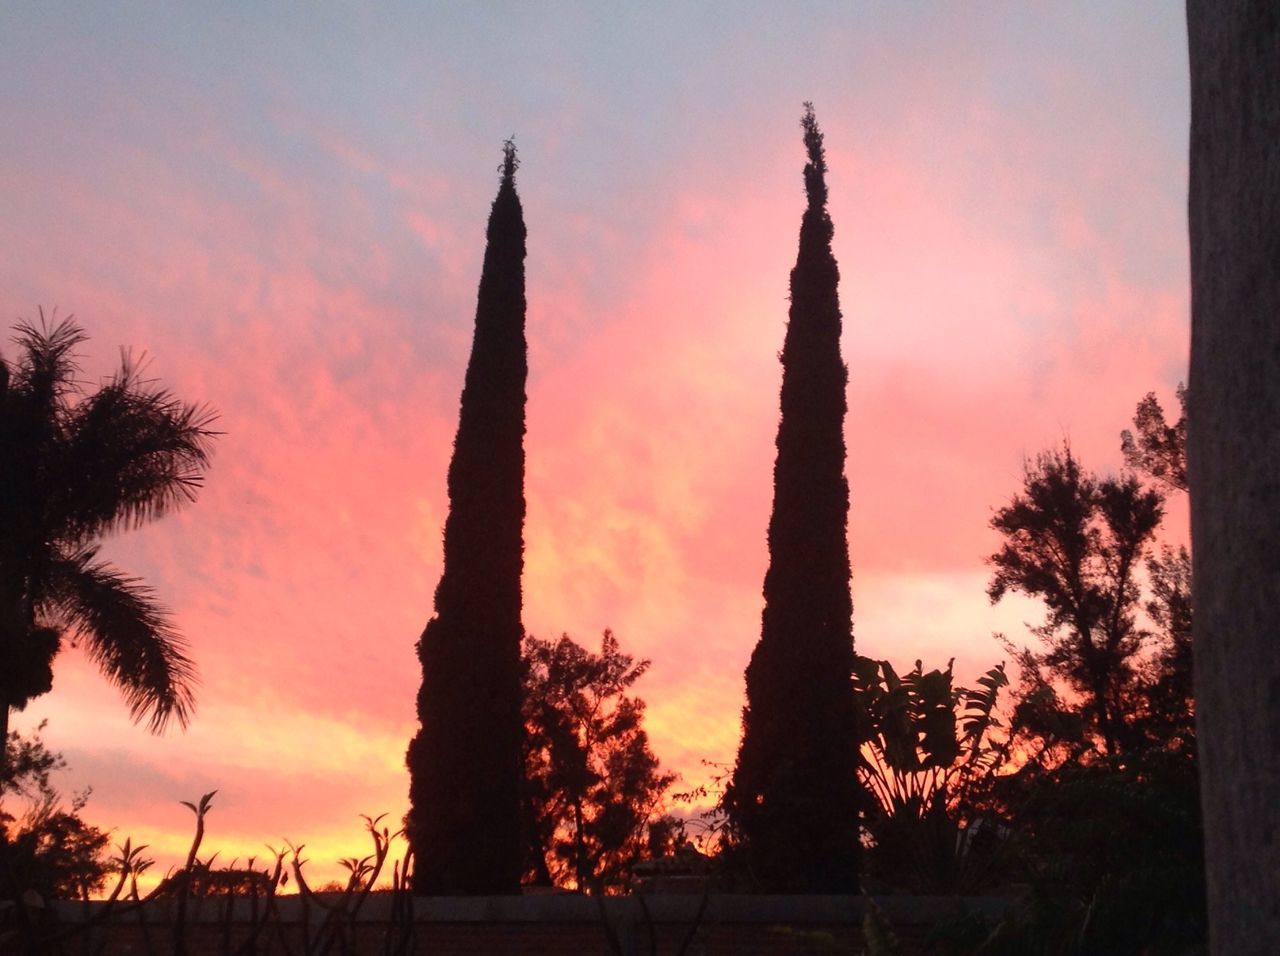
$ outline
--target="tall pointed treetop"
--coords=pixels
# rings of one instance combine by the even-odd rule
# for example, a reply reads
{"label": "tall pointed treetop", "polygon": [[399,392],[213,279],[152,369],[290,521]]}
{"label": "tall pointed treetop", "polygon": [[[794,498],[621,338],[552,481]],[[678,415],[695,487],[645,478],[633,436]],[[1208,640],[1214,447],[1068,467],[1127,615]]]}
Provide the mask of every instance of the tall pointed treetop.
{"label": "tall pointed treetop", "polygon": [[510,138],[504,141],[504,156],[501,168],[503,186],[511,185],[514,190],[514,175],[519,165],[514,139]]}
{"label": "tall pointed treetop", "polygon": [[[809,159],[804,169],[804,178],[809,210],[821,210],[825,212],[828,196],[825,178],[827,168],[822,133],[818,126],[812,103],[807,101],[801,123],[804,133],[804,142]],[[830,219],[826,216],[826,222],[830,227]]]}

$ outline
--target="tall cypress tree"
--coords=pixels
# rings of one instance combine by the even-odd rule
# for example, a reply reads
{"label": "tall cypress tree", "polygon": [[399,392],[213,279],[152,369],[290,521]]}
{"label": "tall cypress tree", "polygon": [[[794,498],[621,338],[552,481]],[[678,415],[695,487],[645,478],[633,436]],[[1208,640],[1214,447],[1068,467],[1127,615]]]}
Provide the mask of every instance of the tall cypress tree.
{"label": "tall cypress tree", "polygon": [[417,644],[424,676],[418,698],[419,731],[409,746],[410,793],[409,838],[415,857],[414,890],[421,894],[489,894],[518,892],[522,860],[520,816],[521,750],[521,578],[523,566],[525,387],[527,375],[524,270],[526,230],[514,180],[517,161],[513,144],[506,143],[500,188],[491,208],[477,307],[474,340],[461,398],[459,424],[447,480],[450,506],[444,534],[444,570],[435,595],[435,612]]}
{"label": "tall cypress tree", "polygon": [[831,249],[833,226],[827,208],[826,166],[822,135],[810,104],[806,103],[802,124],[808,160],[803,172],[808,204],[802,218],[797,261],[790,278],[791,304],[781,361],[783,368],[773,510],[768,533],[770,561],[764,584],[763,631],[746,671],[747,704],[743,713],[743,737],[725,806],[760,887],[779,892],[843,892],[857,889],[859,793],[855,774],[857,745],[851,677],[854,660],[847,526],[849,495],[844,471],[847,370],[840,356],[841,314],[838,299],[838,268]]}

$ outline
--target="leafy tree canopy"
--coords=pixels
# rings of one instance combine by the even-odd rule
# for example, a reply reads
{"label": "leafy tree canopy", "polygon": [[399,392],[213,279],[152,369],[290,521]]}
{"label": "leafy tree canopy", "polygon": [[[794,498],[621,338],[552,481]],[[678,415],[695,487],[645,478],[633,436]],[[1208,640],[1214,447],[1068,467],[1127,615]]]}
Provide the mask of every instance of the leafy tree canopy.
{"label": "leafy tree canopy", "polygon": [[[1086,732],[1109,754],[1132,744],[1133,698],[1139,683],[1138,653],[1148,635],[1137,618],[1141,597],[1137,576],[1163,516],[1163,499],[1159,492],[1143,488],[1135,477],[1101,478],[1085,470],[1068,447],[1043,453],[1027,464],[1022,491],[995,514],[990,524],[1005,538],[1002,547],[988,559],[995,571],[987,592],[993,603],[1013,591],[1044,601],[1047,620],[1035,631],[1045,650],[1018,654],[1023,673],[1061,679],[1081,700]],[[1052,689],[1048,680],[1039,682],[1039,691]]]}
{"label": "leafy tree canopy", "polygon": [[[46,726],[42,722],[35,733],[27,737],[11,731],[6,739],[7,767],[0,779],[0,797],[6,798],[0,811],[0,839],[5,845],[3,849],[4,868],[0,875],[0,898],[7,899],[31,890],[45,898],[82,898],[104,887],[109,868],[105,856],[109,834],[85,822],[80,816],[89,796],[88,791],[74,795],[68,806],[52,783],[52,776],[67,766],[61,754],[49,750],[39,733]],[[15,798],[26,802],[26,810],[14,813]]]}
{"label": "leafy tree canopy", "polygon": [[1154,394],[1144,397],[1135,414],[1136,433],[1124,432],[1121,446],[1128,464],[1151,480],[1145,488],[1136,474],[1104,479],[1086,471],[1067,448],[1046,453],[1028,467],[1021,493],[995,515],[993,526],[1005,536],[1004,546],[991,559],[995,572],[988,592],[994,601],[1013,590],[1041,599],[1047,608],[1040,649],[1009,647],[1022,674],[1010,720],[1012,767],[993,781],[994,805],[1003,809],[1010,834],[1008,856],[1018,876],[1038,889],[1032,904],[987,935],[981,953],[1066,952],[1048,941],[1071,941],[1072,952],[1199,952],[1206,932],[1203,845],[1191,675],[1191,562],[1187,548],[1154,547],[1167,490],[1185,490],[1185,389],[1178,389],[1183,418],[1168,426]]}
{"label": "leafy tree canopy", "polygon": [[598,653],[587,650],[566,635],[553,642],[526,636],[523,649],[526,789],[524,797],[528,844],[526,879],[539,884],[609,891],[626,886],[633,863],[668,851],[675,836],[673,822],[662,813],[664,796],[676,776],[662,771],[643,727],[645,703],[629,692],[651,665],[621,651],[617,638],[606,629]]}
{"label": "leafy tree canopy", "polygon": [[1179,384],[1176,394],[1180,412],[1179,418],[1171,425],[1166,421],[1164,412],[1154,392],[1148,393],[1138,405],[1133,422],[1134,430],[1125,430],[1121,432],[1123,458],[1128,466],[1151,477],[1167,489],[1184,492],[1188,491],[1186,454],[1187,404],[1186,386]]}

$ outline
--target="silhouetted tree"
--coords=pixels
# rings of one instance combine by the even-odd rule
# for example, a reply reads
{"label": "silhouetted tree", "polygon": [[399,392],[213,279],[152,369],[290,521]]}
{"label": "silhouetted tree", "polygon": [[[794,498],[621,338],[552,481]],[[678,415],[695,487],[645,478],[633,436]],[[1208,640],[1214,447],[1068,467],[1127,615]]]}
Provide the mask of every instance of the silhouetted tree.
{"label": "silhouetted tree", "polygon": [[[1150,595],[1144,606],[1149,618],[1157,626],[1158,645],[1147,667],[1146,684],[1147,709],[1144,718],[1152,742],[1195,749],[1192,635],[1192,560],[1189,548],[1164,546],[1146,560]],[[1187,391],[1179,384],[1176,395],[1182,413],[1172,425],[1166,421],[1164,412],[1154,393],[1148,393],[1137,406],[1133,422],[1135,429],[1122,431],[1122,450],[1127,465],[1170,492],[1187,492],[1186,419]]]}
{"label": "silhouetted tree", "polygon": [[838,268],[831,249],[833,226],[827,210],[826,165],[822,135],[809,103],[802,124],[808,160],[803,172],[808,205],[802,217],[797,262],[791,274],[791,306],[781,359],[783,370],[772,517],[769,526],[770,563],[765,579],[762,633],[746,671],[747,704],[743,714],[743,736],[733,777],[725,797],[731,824],[748,863],[763,888],[791,892],[843,892],[857,889],[859,788],[856,780],[857,742],[852,682],[854,658],[847,530],[848,496],[843,429],[848,375],[840,354],[841,315],[838,298]]}
{"label": "silhouetted tree", "polygon": [[421,728],[409,746],[410,793],[409,836],[415,855],[414,890],[432,894],[484,894],[517,892],[523,863],[520,823],[521,751],[521,576],[523,566],[525,387],[527,377],[524,268],[526,229],[514,179],[517,164],[514,145],[506,143],[500,186],[491,210],[477,305],[474,341],[461,398],[459,424],[448,476],[450,508],[444,532],[444,569],[435,596],[435,612],[417,644],[424,675],[417,701]]}
{"label": "silhouetted tree", "polygon": [[[1027,466],[1022,492],[995,514],[991,525],[1005,536],[1004,547],[990,559],[996,571],[988,592],[993,601],[1014,590],[1045,602],[1047,619],[1036,631],[1044,649],[1011,648],[1022,675],[1010,721],[1012,751],[1019,759],[991,783],[992,806],[1002,811],[1009,836],[1006,857],[1015,877],[1045,890],[1053,905],[1031,906],[999,931],[1010,952],[1040,951],[1046,938],[1074,939],[1087,952],[1192,951],[1204,932],[1202,842],[1189,673],[1189,556],[1185,548],[1150,554],[1164,509],[1160,489],[1143,486],[1136,475],[1102,479],[1086,471],[1067,447],[1046,453]],[[1135,419],[1140,438],[1127,434],[1125,456],[1163,487],[1173,490],[1182,448],[1179,429],[1167,430],[1153,396],[1145,398]],[[1145,560],[1147,575],[1146,599],[1139,572]]]}
{"label": "silhouetted tree", "polygon": [[1104,752],[1112,755],[1138,743],[1133,728],[1140,684],[1139,655],[1145,635],[1136,617],[1142,599],[1137,576],[1163,515],[1163,499],[1157,491],[1142,488],[1136,477],[1100,478],[1086,472],[1068,448],[1044,453],[1026,467],[1023,491],[994,515],[990,524],[1006,538],[1002,548],[989,559],[995,572],[987,593],[993,603],[1014,590],[1045,602],[1047,621],[1035,631],[1047,649],[1042,653],[1024,651],[1018,656],[1024,679],[1023,699],[1053,709],[1052,686],[1043,674],[1062,680],[1081,699],[1082,743],[1100,742]]}
{"label": "silhouetted tree", "polygon": [[524,644],[524,688],[526,800],[525,817],[529,841],[526,876],[532,883],[598,891],[626,886],[633,863],[667,852],[672,831],[661,811],[663,798],[676,775],[662,772],[643,728],[644,701],[627,693],[651,663],[621,652],[615,636],[606,629],[597,655],[564,636],[553,642],[526,636]]}
{"label": "silhouetted tree", "polygon": [[[109,843],[109,834],[84,822],[79,814],[87,802],[88,791],[74,795],[67,807],[50,777],[67,766],[61,754],[49,750],[41,738],[42,723],[35,733],[25,737],[13,731],[7,735],[5,772],[0,778],[0,793],[11,797],[6,808],[0,810],[0,838],[6,845],[0,872],[0,899],[10,899],[32,890],[44,898],[81,898],[102,888],[109,869],[103,854]],[[22,815],[13,812],[13,797],[25,798],[29,806]]]}
{"label": "silhouetted tree", "polygon": [[1163,546],[1158,553],[1147,559],[1149,596],[1145,604],[1147,616],[1156,626],[1157,643],[1148,666],[1144,693],[1147,704],[1143,719],[1145,731],[1153,743],[1195,751],[1196,740],[1193,671],[1193,635],[1192,558],[1188,548]]}
{"label": "silhouetted tree", "polygon": [[134,719],[147,719],[152,730],[161,731],[172,717],[185,726],[192,707],[195,670],[178,635],[151,589],[98,557],[99,538],[146,523],[195,498],[208,462],[212,416],[208,409],[184,403],[143,379],[127,357],[112,377],[96,391],[87,394],[78,380],[75,350],[87,337],[69,318],[50,327],[42,318],[40,327],[25,322],[16,327],[17,358],[0,362],[0,733],[7,733],[9,713],[52,688],[52,663],[68,635],[75,635],[106,677],[121,689]]}
{"label": "silhouetted tree", "polygon": [[1186,408],[1187,398],[1185,386],[1179,384],[1176,395],[1180,408],[1180,416],[1172,425],[1166,421],[1163,410],[1154,392],[1148,393],[1138,405],[1134,419],[1134,431],[1122,430],[1122,450],[1127,466],[1146,474],[1169,490],[1187,492],[1186,432],[1187,428]]}

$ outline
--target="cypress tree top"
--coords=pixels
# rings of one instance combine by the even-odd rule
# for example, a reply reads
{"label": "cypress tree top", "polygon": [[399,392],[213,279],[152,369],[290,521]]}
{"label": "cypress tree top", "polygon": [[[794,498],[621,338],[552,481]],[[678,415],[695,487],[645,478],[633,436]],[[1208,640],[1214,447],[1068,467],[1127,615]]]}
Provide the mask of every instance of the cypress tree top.
{"label": "cypress tree top", "polygon": [[804,178],[807,201],[806,215],[809,211],[819,211],[821,220],[825,223],[827,231],[826,241],[830,243],[833,233],[833,228],[827,209],[828,194],[825,179],[827,168],[822,134],[817,124],[816,117],[811,103],[806,102],[805,111],[801,123],[804,134],[803,138],[807,153],[807,162],[804,168]]}
{"label": "cypress tree top", "polygon": [[459,425],[448,475],[450,509],[445,528],[444,570],[434,599],[437,619],[459,614],[460,621],[502,620],[505,625],[520,624],[523,558],[525,391],[527,372],[525,275],[524,269],[526,230],[514,180],[518,162],[513,142],[505,142],[500,187],[492,206],[486,233],[487,242],[479,288],[473,344],[460,402]]}

